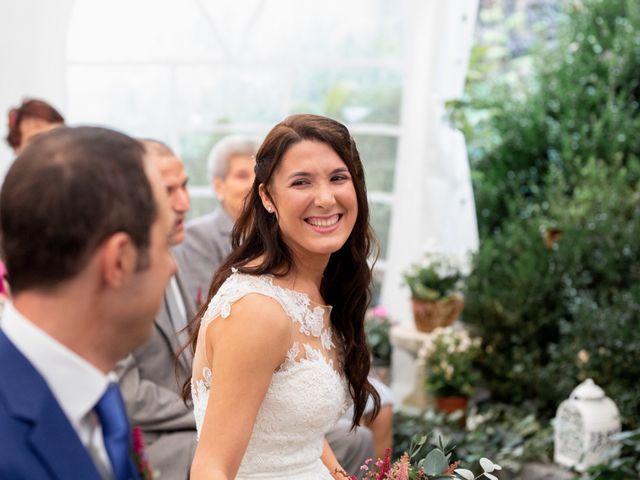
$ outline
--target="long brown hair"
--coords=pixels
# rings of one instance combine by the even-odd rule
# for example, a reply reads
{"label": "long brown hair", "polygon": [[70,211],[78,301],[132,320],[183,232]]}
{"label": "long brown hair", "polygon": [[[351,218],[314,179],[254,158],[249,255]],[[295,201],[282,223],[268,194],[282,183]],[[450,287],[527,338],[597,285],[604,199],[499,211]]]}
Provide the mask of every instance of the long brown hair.
{"label": "long brown hair", "polygon": [[[292,254],[282,238],[276,217],[265,210],[259,194],[259,186],[263,184],[267,193],[272,177],[283,157],[290,147],[304,140],[318,141],[329,145],[345,163],[352,177],[357,199],[358,211],[354,227],[344,246],[332,254],[325,270],[320,289],[323,300],[333,306],[330,318],[333,327],[342,340],[344,354],[343,367],[354,404],[353,427],[357,426],[362,416],[369,396],[374,400],[374,417],[379,410],[380,400],[379,395],[367,379],[370,367],[370,355],[364,331],[364,317],[371,298],[370,288],[372,275],[368,260],[377,245],[369,221],[369,212],[363,167],[354,141],[345,126],[334,120],[321,116],[305,114],[290,116],[273,128],[269,133],[256,154],[256,177],[242,213],[235,225],[232,234],[232,252],[215,274],[209,292],[208,298],[192,322],[190,346],[195,349],[200,321],[211,299],[231,273],[231,268],[237,268],[240,272],[257,275],[264,274],[286,275],[294,264]],[[190,394],[190,378],[182,389],[185,400]],[[262,256],[262,260],[258,265],[247,267],[249,263]]]}

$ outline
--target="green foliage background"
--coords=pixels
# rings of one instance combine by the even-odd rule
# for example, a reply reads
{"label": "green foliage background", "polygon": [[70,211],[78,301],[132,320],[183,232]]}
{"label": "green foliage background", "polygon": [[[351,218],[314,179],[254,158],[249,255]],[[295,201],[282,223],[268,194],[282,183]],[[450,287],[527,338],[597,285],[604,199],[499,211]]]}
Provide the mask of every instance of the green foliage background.
{"label": "green foliage background", "polygon": [[[515,85],[505,83],[482,89],[470,83],[468,99],[454,106],[452,117],[466,131],[470,149],[481,242],[467,286],[464,320],[484,339],[484,354],[480,363],[486,383],[495,399],[512,403],[534,400],[539,411],[550,417],[559,404],[582,379],[592,377],[619,406],[626,427],[640,425],[640,396],[637,385],[640,374],[640,5],[636,0],[586,0],[569,2],[554,42],[535,51],[532,81]],[[549,247],[543,240],[545,231],[561,231],[560,239]]]}

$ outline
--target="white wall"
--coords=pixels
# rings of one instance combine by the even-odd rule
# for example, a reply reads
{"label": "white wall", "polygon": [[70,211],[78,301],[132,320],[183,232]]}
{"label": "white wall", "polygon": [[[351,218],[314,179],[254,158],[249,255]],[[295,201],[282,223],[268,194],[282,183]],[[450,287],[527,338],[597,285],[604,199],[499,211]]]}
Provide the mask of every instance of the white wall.
{"label": "white wall", "polygon": [[66,102],[66,47],[68,26],[73,5],[73,0],[19,0],[0,2],[0,134],[2,138],[0,149],[0,179],[13,159],[13,153],[4,140],[7,133],[7,113],[10,108],[19,105],[23,97],[41,98],[51,103],[64,114]]}

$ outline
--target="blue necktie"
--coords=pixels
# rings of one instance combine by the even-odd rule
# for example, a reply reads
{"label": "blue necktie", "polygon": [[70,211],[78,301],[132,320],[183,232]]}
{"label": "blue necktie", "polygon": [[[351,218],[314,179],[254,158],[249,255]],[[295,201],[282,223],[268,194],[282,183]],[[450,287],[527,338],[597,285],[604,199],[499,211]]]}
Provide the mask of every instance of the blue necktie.
{"label": "blue necktie", "polygon": [[131,478],[138,478],[133,468],[130,456],[131,440],[131,432],[123,401],[117,384],[111,382],[107,389],[97,404],[95,410],[100,420],[103,433],[105,447],[111,463],[116,480],[127,480]]}

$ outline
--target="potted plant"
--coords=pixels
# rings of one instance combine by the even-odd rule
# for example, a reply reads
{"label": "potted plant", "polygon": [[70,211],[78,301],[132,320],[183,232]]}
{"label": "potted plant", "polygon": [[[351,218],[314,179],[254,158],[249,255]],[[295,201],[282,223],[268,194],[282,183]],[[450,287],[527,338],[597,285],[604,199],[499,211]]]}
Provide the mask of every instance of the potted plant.
{"label": "potted plant", "polygon": [[421,262],[412,265],[408,271],[404,273],[404,278],[411,291],[414,318],[417,329],[424,332],[430,332],[436,328],[451,325],[461,313],[464,307],[464,301],[460,291],[463,275],[458,261],[451,256],[431,253],[424,256]]}
{"label": "potted plant", "polygon": [[480,378],[479,373],[474,367],[473,363],[481,351],[480,338],[471,338],[467,330],[450,326],[436,328],[429,336],[419,354],[420,358],[424,359],[426,366],[425,387],[436,398],[436,406],[443,411],[450,412],[465,408],[469,397],[473,394],[474,388]]}
{"label": "potted plant", "polygon": [[389,384],[389,373],[391,362],[391,358],[392,348],[390,340],[390,332],[392,324],[387,311],[383,306],[376,306],[367,310],[365,317],[365,330],[367,338],[367,342],[370,348],[372,357],[372,366],[377,375],[385,384]]}

